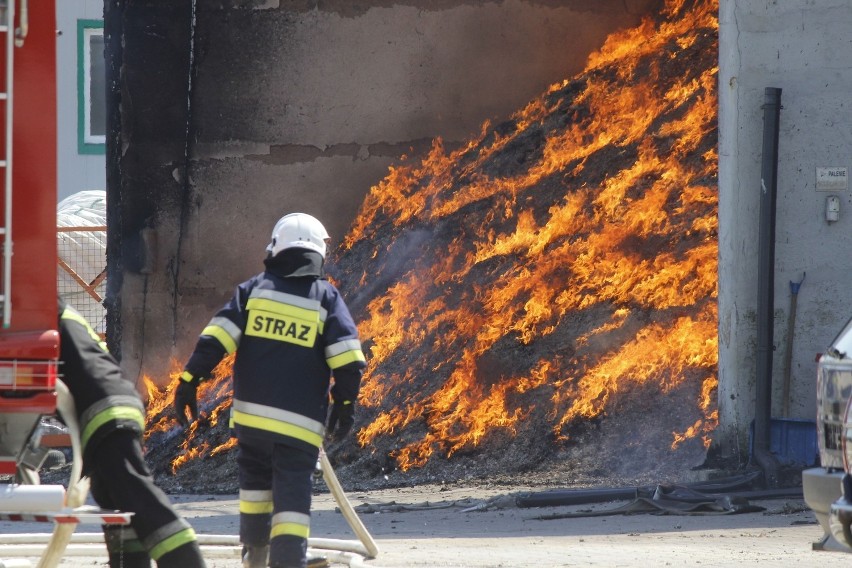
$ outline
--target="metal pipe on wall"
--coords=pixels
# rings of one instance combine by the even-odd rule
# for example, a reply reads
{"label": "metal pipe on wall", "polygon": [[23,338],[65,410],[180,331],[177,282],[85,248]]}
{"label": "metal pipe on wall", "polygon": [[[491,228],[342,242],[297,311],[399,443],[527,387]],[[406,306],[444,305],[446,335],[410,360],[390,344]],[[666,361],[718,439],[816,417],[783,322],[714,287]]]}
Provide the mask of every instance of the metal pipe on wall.
{"label": "metal pipe on wall", "polygon": [[774,339],[774,288],[777,175],[781,88],[766,87],[764,99],[764,120],[759,219],[757,315],[757,358],[753,447],[753,458],[763,471],[767,487],[773,487],[777,482],[779,463],[770,451],[771,406]]}

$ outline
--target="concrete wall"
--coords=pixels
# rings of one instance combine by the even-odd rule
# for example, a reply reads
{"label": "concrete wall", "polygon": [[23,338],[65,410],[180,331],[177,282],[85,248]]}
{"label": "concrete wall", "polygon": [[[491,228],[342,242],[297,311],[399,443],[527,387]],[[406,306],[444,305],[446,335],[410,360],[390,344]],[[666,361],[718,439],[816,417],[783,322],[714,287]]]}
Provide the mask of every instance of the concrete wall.
{"label": "concrete wall", "polygon": [[[719,133],[720,246],[719,293],[720,343],[719,384],[720,424],[717,438],[726,453],[745,452],[746,432],[755,410],[757,271],[757,253],[762,151],[764,89],[770,87],[782,89],[781,103],[777,202],[772,416],[782,417],[782,396],[791,297],[790,282],[804,281],[798,294],[792,352],[790,418],[814,419],[816,412],[815,389],[815,356],[824,350],[852,313],[849,252],[852,247],[852,192],[848,188],[826,191],[817,188],[817,167],[852,168],[852,58],[852,5],[846,0],[720,0]],[[841,209],[838,222],[826,222],[826,198],[830,195],[840,196]]]}
{"label": "concrete wall", "polygon": [[59,201],[77,192],[87,190],[106,190],[105,158],[104,154],[83,154],[78,151],[78,75],[80,71],[78,64],[78,53],[77,20],[103,20],[104,0],[78,0],[71,2],[64,0],[56,0],[57,40],[57,155],[58,181],[57,196]]}
{"label": "concrete wall", "polygon": [[145,373],[164,383],[170,359],[182,363],[210,315],[227,299],[236,283],[262,269],[263,250],[274,222],[284,213],[300,210],[320,217],[337,242],[345,235],[365,194],[403,154],[420,156],[439,135],[452,147],[478,131],[484,119],[503,120],[551,84],[581,71],[588,53],[600,46],[609,32],[636,24],[657,0],[546,1],[374,0],[365,2],[252,0],[211,2],[106,1],[108,82],[112,87],[107,164],[111,235],[108,248],[111,320],[107,335],[131,377]]}

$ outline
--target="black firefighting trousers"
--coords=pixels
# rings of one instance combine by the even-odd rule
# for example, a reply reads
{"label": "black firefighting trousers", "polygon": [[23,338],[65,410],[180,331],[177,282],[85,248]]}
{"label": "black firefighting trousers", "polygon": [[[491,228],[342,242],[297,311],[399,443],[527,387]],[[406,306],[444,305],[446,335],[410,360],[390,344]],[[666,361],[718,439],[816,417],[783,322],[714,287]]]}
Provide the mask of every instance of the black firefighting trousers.
{"label": "black firefighting trousers", "polygon": [[149,469],[145,461],[140,441],[134,432],[117,430],[104,438],[93,451],[90,462],[86,464],[87,473],[91,479],[91,494],[101,508],[134,513],[129,527],[104,526],[104,534],[110,558],[110,566],[128,568],[149,567],[151,558],[156,561],[159,568],[201,568],[205,566],[193,529],[173,508],[166,494],[155,485]]}
{"label": "black firefighting trousers", "polygon": [[311,451],[261,439],[242,437],[239,440],[237,461],[239,469],[240,503],[240,539],[244,546],[255,547],[269,546],[269,566],[275,568],[305,568],[307,544],[309,533],[312,486],[312,476],[316,466],[319,450]]}

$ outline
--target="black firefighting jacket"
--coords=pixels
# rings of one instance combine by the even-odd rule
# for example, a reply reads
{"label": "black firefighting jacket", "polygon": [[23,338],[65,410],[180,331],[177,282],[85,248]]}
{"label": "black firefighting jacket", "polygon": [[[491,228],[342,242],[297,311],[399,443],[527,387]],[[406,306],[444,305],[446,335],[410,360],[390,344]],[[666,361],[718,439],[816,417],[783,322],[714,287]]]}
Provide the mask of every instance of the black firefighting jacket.
{"label": "black firefighting jacket", "polygon": [[108,351],[105,343],[78,312],[59,299],[60,365],[61,380],[66,384],[73,398],[78,416],[83,457],[84,471],[88,471],[87,465],[92,452],[103,437],[118,429],[128,429],[141,436],[144,429],[144,405],[134,384],[125,379],[117,362]]}
{"label": "black firefighting jacket", "polygon": [[[355,401],[358,395],[362,370],[366,366],[356,326],[341,295],[334,285],[322,278],[322,258],[318,253],[300,249],[288,249],[265,261],[265,271],[238,285],[231,300],[218,311],[203,330],[182,376],[183,380],[202,379],[210,376],[214,368],[225,355],[236,352],[233,370],[233,402],[231,420],[237,437],[259,437],[314,450],[322,445],[330,391],[334,401]],[[330,390],[332,375],[335,384]]]}

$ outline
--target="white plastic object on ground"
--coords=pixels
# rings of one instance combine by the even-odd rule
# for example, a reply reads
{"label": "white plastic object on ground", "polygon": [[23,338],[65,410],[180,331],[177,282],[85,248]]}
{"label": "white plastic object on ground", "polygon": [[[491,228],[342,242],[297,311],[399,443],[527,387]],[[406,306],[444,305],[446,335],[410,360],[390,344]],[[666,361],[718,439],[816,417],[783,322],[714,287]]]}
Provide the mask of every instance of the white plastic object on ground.
{"label": "white plastic object on ground", "polygon": [[24,513],[58,510],[62,508],[65,495],[65,491],[63,485],[29,485],[1,484],[0,489],[0,510]]}
{"label": "white plastic object on ground", "polygon": [[22,559],[6,559],[4,560],[0,559],[0,568],[31,568],[31,564],[28,560]]}

